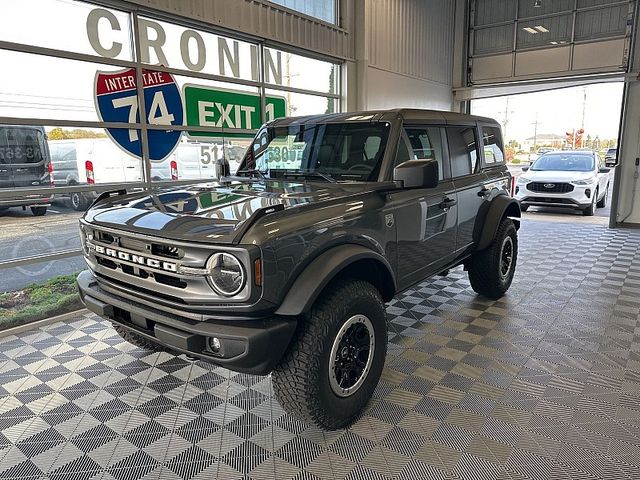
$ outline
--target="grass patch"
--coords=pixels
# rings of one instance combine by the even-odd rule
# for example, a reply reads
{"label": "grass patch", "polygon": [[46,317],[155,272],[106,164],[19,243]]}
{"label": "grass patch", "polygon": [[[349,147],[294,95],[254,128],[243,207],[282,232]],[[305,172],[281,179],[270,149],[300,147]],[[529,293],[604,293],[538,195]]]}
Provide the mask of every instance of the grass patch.
{"label": "grass patch", "polygon": [[0,330],[32,322],[79,309],[83,307],[76,286],[76,273],[52,278],[45,283],[28,285],[21,290],[0,294]]}

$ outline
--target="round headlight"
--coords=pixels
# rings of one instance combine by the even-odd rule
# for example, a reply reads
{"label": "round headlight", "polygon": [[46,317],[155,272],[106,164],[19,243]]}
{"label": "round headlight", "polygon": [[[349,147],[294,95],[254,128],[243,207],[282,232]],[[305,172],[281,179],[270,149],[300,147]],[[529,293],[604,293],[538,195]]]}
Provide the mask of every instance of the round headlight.
{"label": "round headlight", "polygon": [[241,262],[234,256],[228,253],[216,253],[209,259],[208,264],[210,282],[217,293],[226,296],[233,296],[240,292],[244,286],[245,280],[245,274]]}

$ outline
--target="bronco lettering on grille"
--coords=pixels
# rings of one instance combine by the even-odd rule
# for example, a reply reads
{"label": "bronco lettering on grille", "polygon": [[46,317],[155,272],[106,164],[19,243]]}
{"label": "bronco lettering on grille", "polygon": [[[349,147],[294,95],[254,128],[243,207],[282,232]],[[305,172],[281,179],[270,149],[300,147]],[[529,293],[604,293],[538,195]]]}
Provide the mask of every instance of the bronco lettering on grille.
{"label": "bronco lettering on grille", "polygon": [[171,262],[167,262],[154,259],[135,254],[132,254],[112,248],[99,245],[92,245],[92,246],[96,253],[106,256],[149,267],[163,270],[171,272],[177,272],[177,264]]}

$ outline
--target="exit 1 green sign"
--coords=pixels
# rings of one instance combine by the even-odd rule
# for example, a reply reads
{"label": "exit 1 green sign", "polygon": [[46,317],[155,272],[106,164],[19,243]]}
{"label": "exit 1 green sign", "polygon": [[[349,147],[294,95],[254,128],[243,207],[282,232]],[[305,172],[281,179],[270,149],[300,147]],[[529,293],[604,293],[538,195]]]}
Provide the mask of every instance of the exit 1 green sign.
{"label": "exit 1 green sign", "polygon": [[[262,125],[261,114],[261,100],[258,94],[225,90],[188,84],[183,87],[183,96],[185,104],[186,126],[221,128],[231,131],[224,133],[224,137],[247,137],[252,135],[233,133],[232,129],[245,129],[252,130],[257,129]],[[266,106],[265,113],[266,121],[286,116],[286,100],[281,97],[267,96],[265,100]],[[187,133],[190,137],[203,138],[220,138],[223,134],[198,131],[188,131]]]}

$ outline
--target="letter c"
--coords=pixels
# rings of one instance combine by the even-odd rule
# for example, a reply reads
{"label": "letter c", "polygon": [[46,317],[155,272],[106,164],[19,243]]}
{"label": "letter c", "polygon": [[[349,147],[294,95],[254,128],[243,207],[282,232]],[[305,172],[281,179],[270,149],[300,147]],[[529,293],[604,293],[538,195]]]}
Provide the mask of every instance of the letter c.
{"label": "letter c", "polygon": [[113,31],[121,31],[121,27],[115,15],[107,9],[97,8],[91,11],[87,17],[86,26],[88,38],[91,45],[95,52],[104,57],[111,58],[115,58],[121,53],[123,45],[119,42],[112,42],[111,48],[107,48],[102,45],[99,38],[98,27],[100,19],[105,18],[109,23]]}

